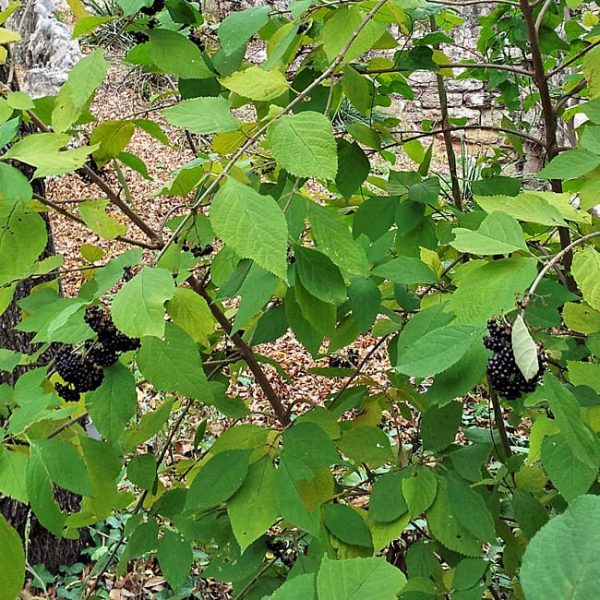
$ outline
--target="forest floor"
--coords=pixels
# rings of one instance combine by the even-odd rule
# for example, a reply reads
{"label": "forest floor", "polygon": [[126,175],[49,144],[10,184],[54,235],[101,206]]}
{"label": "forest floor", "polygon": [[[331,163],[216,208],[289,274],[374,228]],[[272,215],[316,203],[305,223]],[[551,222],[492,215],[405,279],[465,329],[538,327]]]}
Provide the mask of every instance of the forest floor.
{"label": "forest floor", "polygon": [[[139,156],[146,164],[153,180],[149,181],[134,171],[124,168],[132,200],[131,205],[153,229],[163,229],[165,217],[182,199],[156,195],[156,191],[169,181],[172,170],[195,158],[184,134],[164,121],[156,107],[169,105],[173,101],[168,95],[154,105],[141,95],[142,86],[149,82],[119,63],[112,67],[91,108],[91,112],[101,121],[152,116],[163,128],[174,145],[166,146],[138,129],[126,150]],[[315,368],[329,366],[328,359],[314,360],[289,332],[276,342],[256,348],[259,353],[275,361],[288,377],[269,365],[264,366],[271,383],[287,406],[293,403],[297,413],[322,403],[331,394],[343,388],[345,378],[326,378],[310,371]],[[65,257],[63,286],[66,295],[75,295],[84,279],[81,267],[90,266],[78,251],[82,243],[92,244],[102,249],[104,262],[126,250],[126,244],[92,237],[87,229],[60,215],[53,215],[52,224],[57,252]],[[342,360],[351,360],[353,368],[368,358],[359,376],[353,383],[366,382],[384,390],[387,382],[386,371],[390,368],[385,344],[377,345],[381,341],[367,334],[361,337],[348,349],[337,353]],[[155,562],[137,561],[123,577],[108,576],[106,580],[111,599],[157,597],[164,585]],[[207,421],[207,439],[213,439],[233,423],[233,419],[226,418],[210,406],[191,413],[186,426],[182,429],[173,450],[176,455],[193,457],[193,441],[196,428],[203,419]],[[74,173],[48,181],[47,197],[67,210],[77,213],[76,204],[82,200],[102,198],[98,190]],[[250,373],[243,370],[230,394],[248,401],[252,414],[243,421],[259,423],[269,422],[269,406]],[[406,419],[397,411],[384,413],[385,427],[392,429],[399,445],[408,445],[418,431],[418,422]],[[477,420],[478,425],[487,426],[489,419],[487,410],[482,410],[480,397],[475,396],[469,400],[468,420]],[[203,581],[205,597],[225,600],[230,597],[227,587],[212,581]],[[141,412],[155,409],[159,400],[155,394],[143,392],[139,398]],[[395,169],[415,169],[415,164],[399,150]],[[117,173],[108,166],[102,175],[115,190],[120,189]],[[144,240],[144,234],[131,225],[127,235]],[[432,171],[446,172],[445,163],[432,164]],[[443,156],[442,141],[437,139],[440,149],[434,156]],[[91,127],[82,132],[82,139],[91,132]],[[487,150],[483,147],[474,147],[474,153]],[[90,565],[85,565],[82,575],[88,573]],[[121,215],[112,211],[114,217],[123,220]]]}

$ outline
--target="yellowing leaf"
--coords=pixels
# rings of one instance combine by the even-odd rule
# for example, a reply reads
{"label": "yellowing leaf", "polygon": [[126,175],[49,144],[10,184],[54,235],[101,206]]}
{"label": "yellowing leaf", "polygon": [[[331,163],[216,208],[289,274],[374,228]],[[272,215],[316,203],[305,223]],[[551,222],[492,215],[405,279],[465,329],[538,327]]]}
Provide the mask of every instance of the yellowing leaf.
{"label": "yellowing leaf", "polygon": [[245,98],[257,101],[267,101],[272,100],[285,93],[288,89],[289,85],[285,77],[282,73],[275,69],[267,71],[262,69],[257,66],[252,66],[244,70],[236,72],[231,75],[220,80],[221,84],[228,89]]}

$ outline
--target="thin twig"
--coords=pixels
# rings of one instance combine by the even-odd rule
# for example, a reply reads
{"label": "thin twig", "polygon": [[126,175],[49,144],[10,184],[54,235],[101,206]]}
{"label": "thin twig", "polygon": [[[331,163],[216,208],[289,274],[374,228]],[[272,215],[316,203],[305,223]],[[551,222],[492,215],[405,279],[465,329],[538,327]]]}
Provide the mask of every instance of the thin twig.
{"label": "thin twig", "polygon": [[494,412],[495,423],[499,433],[506,460],[512,456],[512,451],[505,425],[501,407],[496,393],[488,382],[488,388]]}
{"label": "thin twig", "polygon": [[[438,69],[446,69],[450,68],[465,69],[488,69],[511,72],[511,73],[533,78],[533,72],[516,66],[492,63],[473,63],[469,64],[465,63],[445,63],[437,65]],[[390,68],[368,69],[359,71],[364,74],[380,74],[400,72],[408,70],[400,67],[388,67]],[[426,69],[416,69],[419,70],[428,70]]]}
{"label": "thin twig", "polygon": [[596,41],[592,43],[572,57],[572,58],[554,68],[546,74],[546,79],[548,79],[555,75],[582,57],[594,48],[600,45],[600,40],[596,40]]}

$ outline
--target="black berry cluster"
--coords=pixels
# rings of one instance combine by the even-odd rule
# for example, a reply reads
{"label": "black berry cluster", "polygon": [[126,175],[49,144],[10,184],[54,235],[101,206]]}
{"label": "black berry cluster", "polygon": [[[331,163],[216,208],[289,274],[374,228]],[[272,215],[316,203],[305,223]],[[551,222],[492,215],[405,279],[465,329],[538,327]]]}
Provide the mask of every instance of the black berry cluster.
{"label": "black berry cluster", "polygon": [[57,384],[55,388],[59,395],[64,399],[68,401],[75,401],[79,399],[79,394],[96,389],[102,383],[103,373],[101,369],[87,356],[77,353],[72,346],[64,345],[57,353],[55,357],[55,367],[58,373],[68,385]]}
{"label": "black berry cluster", "polygon": [[199,245],[193,246],[191,247],[187,244],[183,244],[182,249],[184,251],[190,251],[194,256],[194,257],[198,258],[212,254],[214,250],[213,246],[209,244],[203,247]]}
{"label": "black berry cluster", "polygon": [[484,347],[494,352],[487,363],[487,372],[490,385],[497,393],[509,400],[514,400],[518,398],[524,393],[529,393],[535,390],[546,368],[545,356],[542,350],[538,348],[538,355],[539,369],[532,379],[526,380],[516,363],[511,343],[511,331],[509,325],[493,319],[487,323],[489,335],[483,338]]}
{"label": "black berry cluster", "polygon": [[92,306],[87,309],[84,317],[89,326],[97,333],[97,341],[90,340],[85,343],[82,352],[76,351],[72,346],[66,345],[60,348],[55,357],[55,368],[66,384],[56,383],[55,389],[60,397],[67,401],[78,401],[81,393],[96,389],[102,384],[103,374],[102,367],[112,366],[118,359],[119,353],[140,348],[140,339],[130,338],[117,330],[108,312],[100,306]]}
{"label": "black berry cluster", "polygon": [[136,44],[141,44],[146,42],[149,41],[149,37],[147,33],[140,31],[131,31],[130,34]]}
{"label": "black berry cluster", "polygon": [[140,9],[140,12],[143,14],[151,17],[160,12],[164,9],[165,5],[164,0],[154,0],[151,6],[145,6]]}

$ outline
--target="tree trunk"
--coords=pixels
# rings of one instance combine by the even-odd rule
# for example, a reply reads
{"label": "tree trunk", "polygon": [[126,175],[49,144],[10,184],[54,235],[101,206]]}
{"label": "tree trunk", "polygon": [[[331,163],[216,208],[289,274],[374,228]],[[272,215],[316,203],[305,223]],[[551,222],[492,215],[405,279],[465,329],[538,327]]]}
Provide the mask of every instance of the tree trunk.
{"label": "tree trunk", "polygon": [[[56,573],[61,564],[72,564],[78,560],[82,550],[90,544],[91,538],[87,530],[83,530],[79,540],[57,539],[40,524],[27,505],[21,503],[0,494],[0,511],[23,538],[27,548],[27,557],[29,565],[42,564],[52,573]],[[21,320],[21,312],[16,302],[28,295],[34,286],[44,280],[38,278],[23,281],[18,284],[12,303],[0,317],[0,347],[6,348],[27,354],[33,353],[36,349],[36,345],[31,343],[33,334],[14,330],[15,325]],[[73,513],[79,509],[80,497],[64,489],[55,488],[54,494],[57,502],[62,509]],[[25,371],[27,367],[19,367],[9,374],[0,371],[0,384],[5,383],[13,385],[20,375]],[[55,253],[54,243],[49,221],[46,217],[48,241],[42,257],[50,256]],[[44,180],[37,179],[31,182],[34,192],[43,196],[45,192]],[[33,172],[32,168],[20,164],[16,166],[30,179]],[[0,82],[14,84],[7,81],[7,70],[0,66]],[[23,124],[23,133],[32,133],[28,129],[31,125]],[[41,358],[50,360],[52,353],[51,349]],[[50,274],[47,279],[54,279],[55,275]]]}

